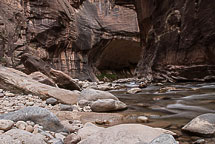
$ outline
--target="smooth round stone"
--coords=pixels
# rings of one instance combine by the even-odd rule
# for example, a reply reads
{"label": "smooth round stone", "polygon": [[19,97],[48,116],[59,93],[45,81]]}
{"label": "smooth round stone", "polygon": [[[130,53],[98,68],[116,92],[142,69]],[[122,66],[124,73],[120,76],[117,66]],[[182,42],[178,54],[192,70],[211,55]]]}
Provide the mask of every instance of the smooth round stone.
{"label": "smooth round stone", "polygon": [[19,121],[15,124],[18,129],[25,130],[27,125],[27,123],[23,121]]}
{"label": "smooth round stone", "polygon": [[46,104],[47,104],[50,105],[48,104],[54,105],[58,103],[57,99],[53,98],[49,98],[46,100]]}
{"label": "smooth round stone", "polygon": [[27,131],[32,133],[34,130],[34,128],[30,125],[29,124],[26,128],[26,132]]}
{"label": "smooth round stone", "polygon": [[60,110],[63,111],[73,111],[73,107],[70,105],[60,104]]}
{"label": "smooth round stone", "polygon": [[0,93],[3,93],[3,89],[0,89]]}
{"label": "smooth round stone", "polygon": [[12,128],[14,124],[14,122],[10,120],[6,120],[2,119],[1,121],[0,119],[0,130],[8,130]]}
{"label": "smooth round stone", "polygon": [[137,119],[138,122],[147,123],[148,121],[148,117],[144,116],[139,116]]}

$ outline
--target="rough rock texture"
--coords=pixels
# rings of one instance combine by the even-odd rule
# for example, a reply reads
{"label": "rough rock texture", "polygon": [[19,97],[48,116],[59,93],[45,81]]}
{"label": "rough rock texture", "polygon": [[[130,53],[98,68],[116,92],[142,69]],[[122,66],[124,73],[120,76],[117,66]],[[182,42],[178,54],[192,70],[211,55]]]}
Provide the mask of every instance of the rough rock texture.
{"label": "rough rock texture", "polygon": [[164,0],[166,1],[158,0],[136,0],[136,4],[140,28],[141,34],[141,40],[143,49],[141,61],[139,62],[137,72],[138,76],[147,78],[147,80],[191,81],[195,81],[214,80],[215,71],[214,60],[215,53],[214,49],[215,45],[215,15],[214,17],[215,9],[215,4],[209,0],[200,1],[202,0]]}
{"label": "rough rock texture", "polygon": [[90,144],[94,143],[99,144],[112,144],[110,143],[119,144],[135,144],[141,141],[146,143],[150,142],[155,138],[164,133],[169,131],[165,131],[158,129],[154,129],[154,128],[138,124],[122,124],[120,125],[119,125],[111,127],[101,130],[90,136],[80,142],[80,144]]}
{"label": "rough rock texture", "polygon": [[[115,5],[112,0],[103,0],[99,1],[91,0],[45,0],[41,1],[25,0],[1,0],[0,7],[0,61],[5,65],[12,66],[27,71],[20,62],[20,59],[26,54],[33,55],[40,60],[44,60],[50,67],[60,70],[68,74],[74,78],[78,78],[84,80],[96,80],[92,67],[92,65],[101,69],[105,69],[112,65],[117,64],[114,68],[121,69],[129,67],[133,67],[137,64],[140,54],[141,48],[139,45],[138,34],[139,30],[136,13],[133,6],[126,7],[119,5]],[[105,57],[104,61],[100,56]],[[112,59],[110,60],[111,55],[113,55]],[[115,51],[114,55],[111,51]],[[121,59],[117,59],[120,55]]]}
{"label": "rough rock texture", "polygon": [[122,110],[127,108],[127,105],[124,103],[118,100],[108,99],[104,99],[100,100],[100,99],[94,102],[92,102],[91,107],[92,111],[97,112],[106,112],[111,111]]}
{"label": "rough rock texture", "polygon": [[68,104],[73,104],[77,102],[77,98],[79,97],[79,92],[77,91],[71,91],[54,87],[47,85],[43,84],[32,79],[27,75],[22,72],[19,71],[11,68],[7,68],[2,66],[0,66],[0,88],[7,90],[15,91],[20,93],[21,92],[31,93],[39,96],[43,99],[47,99],[48,98],[53,97],[59,100],[59,102],[65,103]]}
{"label": "rough rock texture", "polygon": [[[13,129],[6,132],[6,133],[0,136],[0,140],[1,140],[0,144],[7,144],[5,143],[10,144],[46,144],[46,143],[42,138],[38,136],[23,130],[17,129]],[[3,138],[3,142],[2,140]],[[12,143],[13,142],[15,143]]]}
{"label": "rough rock texture", "polygon": [[45,108],[35,107],[27,107],[25,108],[24,108],[14,112],[10,112],[5,114],[0,115],[0,119],[3,119],[15,121],[15,122],[20,121],[33,121],[35,123],[39,124],[44,127],[45,130],[49,130],[59,132],[64,130],[64,128],[63,126],[55,115],[46,109]]}
{"label": "rough rock texture", "polygon": [[41,83],[46,84],[52,86],[56,86],[55,82],[51,79],[42,73],[40,72],[34,72],[29,75],[32,79],[33,79]]}
{"label": "rough rock texture", "polygon": [[177,142],[176,141],[172,135],[168,134],[163,134],[159,136],[153,140],[151,140],[153,141],[148,144],[180,144]]}
{"label": "rough rock texture", "polygon": [[211,113],[207,113],[209,114],[204,114],[197,117],[192,120],[182,128],[182,130],[193,133],[200,135],[207,136],[213,136],[215,133],[215,124],[214,126],[215,120],[215,114]]}

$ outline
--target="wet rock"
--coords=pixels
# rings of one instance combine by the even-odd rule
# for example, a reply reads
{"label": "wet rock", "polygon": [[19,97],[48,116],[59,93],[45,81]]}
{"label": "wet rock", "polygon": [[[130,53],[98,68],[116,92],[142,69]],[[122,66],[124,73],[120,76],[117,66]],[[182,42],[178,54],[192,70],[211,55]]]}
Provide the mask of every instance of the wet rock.
{"label": "wet rock", "polygon": [[215,120],[215,114],[211,113],[206,113],[208,114],[203,114],[199,116],[198,116],[192,120],[182,128],[182,130],[193,133],[204,136],[213,136],[215,132],[215,124],[214,126]]}
{"label": "wet rock", "polygon": [[54,86],[55,88],[56,85],[54,81],[47,76],[42,73],[37,71],[38,72],[34,72],[29,75],[31,78],[41,83],[46,84],[52,86]]}
{"label": "wet rock", "polygon": [[82,90],[79,98],[79,101],[82,100],[95,101],[99,99],[110,99],[117,100],[119,99],[112,94],[108,92],[104,91],[96,90],[90,88],[86,88],[88,89],[84,89],[83,92]]}
{"label": "wet rock", "polygon": [[101,99],[100,101],[100,99],[92,103],[91,107],[92,111],[97,112],[106,112],[111,111],[122,110],[127,108],[127,105],[124,103],[118,100],[108,99]]}
{"label": "wet rock", "polygon": [[19,121],[33,121],[35,123],[39,124],[44,127],[45,130],[55,131],[56,132],[63,131],[64,129],[64,127],[63,126],[55,115],[46,109],[45,108],[35,107],[28,107],[24,108],[14,112],[10,112],[5,114],[0,115],[0,119],[6,119],[14,121],[14,122]]}
{"label": "wet rock", "polygon": [[0,66],[0,87],[2,87],[6,89],[10,89],[16,91],[23,91],[34,94],[40,96],[40,98],[45,99],[52,97],[58,99],[59,101],[60,102],[68,104],[72,104],[77,103],[77,99],[79,95],[80,94],[76,91],[71,91],[63,89],[52,87],[48,85],[42,84],[32,79],[27,75],[21,72],[11,68],[7,68],[2,66]]}
{"label": "wet rock", "polygon": [[117,144],[135,144],[139,142],[149,143],[150,142],[155,138],[167,132],[169,132],[168,131],[157,129],[139,124],[120,124],[122,125],[118,125],[100,130],[92,135],[81,141],[80,144],[88,144],[97,143],[108,144],[112,143]]}
{"label": "wet rock", "polygon": [[153,140],[151,140],[153,141],[148,144],[180,144],[177,142],[176,141],[172,135],[168,134],[163,134],[159,136]]}
{"label": "wet rock", "polygon": [[14,124],[14,122],[10,120],[6,120],[2,119],[0,121],[0,130],[2,130],[6,131],[12,128]]}
{"label": "wet rock", "polygon": [[57,99],[53,98],[50,98],[46,99],[46,104],[49,104],[54,105],[58,103]]}
{"label": "wet rock", "polygon": [[141,89],[139,88],[133,88],[129,90],[126,92],[130,94],[135,94],[141,92]]}
{"label": "wet rock", "polygon": [[146,88],[147,87],[147,83],[143,82],[142,81],[139,85],[139,88]]}
{"label": "wet rock", "polygon": [[60,110],[63,111],[73,111],[73,106],[69,105],[61,104],[58,106],[60,106]]}
{"label": "wet rock", "polygon": [[15,140],[17,140],[21,142],[18,144],[46,144],[46,142],[44,140],[37,136],[33,134],[23,130],[17,129],[12,129],[8,131],[7,132],[0,136],[0,141],[2,137],[6,137],[10,136],[10,141]]}
{"label": "wet rock", "polygon": [[89,122],[85,124],[83,128],[78,131],[78,136],[81,137],[82,140],[85,139],[90,136],[95,134],[97,132],[104,129],[103,127],[99,127],[92,123]]}
{"label": "wet rock", "polygon": [[75,134],[71,134],[67,136],[64,141],[64,144],[76,144],[81,141],[81,137]]}

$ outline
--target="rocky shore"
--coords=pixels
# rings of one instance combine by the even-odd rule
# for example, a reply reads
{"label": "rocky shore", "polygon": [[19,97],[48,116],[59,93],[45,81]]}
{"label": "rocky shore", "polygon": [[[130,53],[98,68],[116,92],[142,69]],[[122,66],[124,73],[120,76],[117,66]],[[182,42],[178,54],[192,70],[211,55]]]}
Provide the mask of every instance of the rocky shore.
{"label": "rocky shore", "polygon": [[[69,79],[80,89],[68,90],[60,88],[54,81],[52,87],[48,84],[44,84],[44,80],[32,78],[32,75],[27,75],[19,71],[1,66],[0,77],[1,81],[0,98],[0,144],[8,143],[15,144],[23,143],[26,144],[64,144],[74,144],[78,143],[83,144],[95,144],[93,143],[108,144],[112,143],[121,144],[181,144],[187,144],[185,135],[189,134],[198,136],[194,143],[199,144],[207,142],[204,138],[212,137],[215,133],[214,122],[215,116],[211,113],[200,115],[182,127],[175,127],[167,122],[151,121],[152,115],[139,115],[122,113],[128,108],[127,104],[119,100],[113,93],[122,90],[126,90],[124,94],[137,95],[146,89],[148,84],[143,83],[140,79],[123,79],[112,82],[96,82],[80,81],[76,79]],[[154,85],[160,88],[156,90],[159,94],[183,90],[175,87],[165,86],[161,82]],[[165,96],[157,96],[152,99],[156,101],[171,99]],[[135,85],[130,86],[127,84],[135,81]],[[148,107],[142,103],[141,107]],[[191,91],[197,90],[197,88],[192,88]],[[50,78],[45,76],[46,81]],[[112,93],[109,92],[111,89]],[[174,130],[171,131],[166,129]]]}

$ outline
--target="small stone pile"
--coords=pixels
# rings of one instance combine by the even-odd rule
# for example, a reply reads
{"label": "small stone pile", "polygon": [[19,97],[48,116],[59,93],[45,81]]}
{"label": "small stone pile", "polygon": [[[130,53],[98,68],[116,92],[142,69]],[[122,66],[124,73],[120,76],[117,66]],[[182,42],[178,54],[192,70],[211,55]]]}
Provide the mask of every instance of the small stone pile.
{"label": "small stone pile", "polygon": [[22,130],[24,130],[37,136],[42,138],[45,142],[49,142],[50,143],[56,141],[63,142],[63,139],[69,134],[64,132],[56,133],[51,131],[47,131],[43,130],[43,126],[42,126],[31,121],[26,121],[28,122],[21,121],[15,122],[10,120],[6,120],[2,119],[1,121],[0,119],[0,133],[1,135],[6,133],[8,131],[12,131],[10,130],[16,129],[17,131]]}

